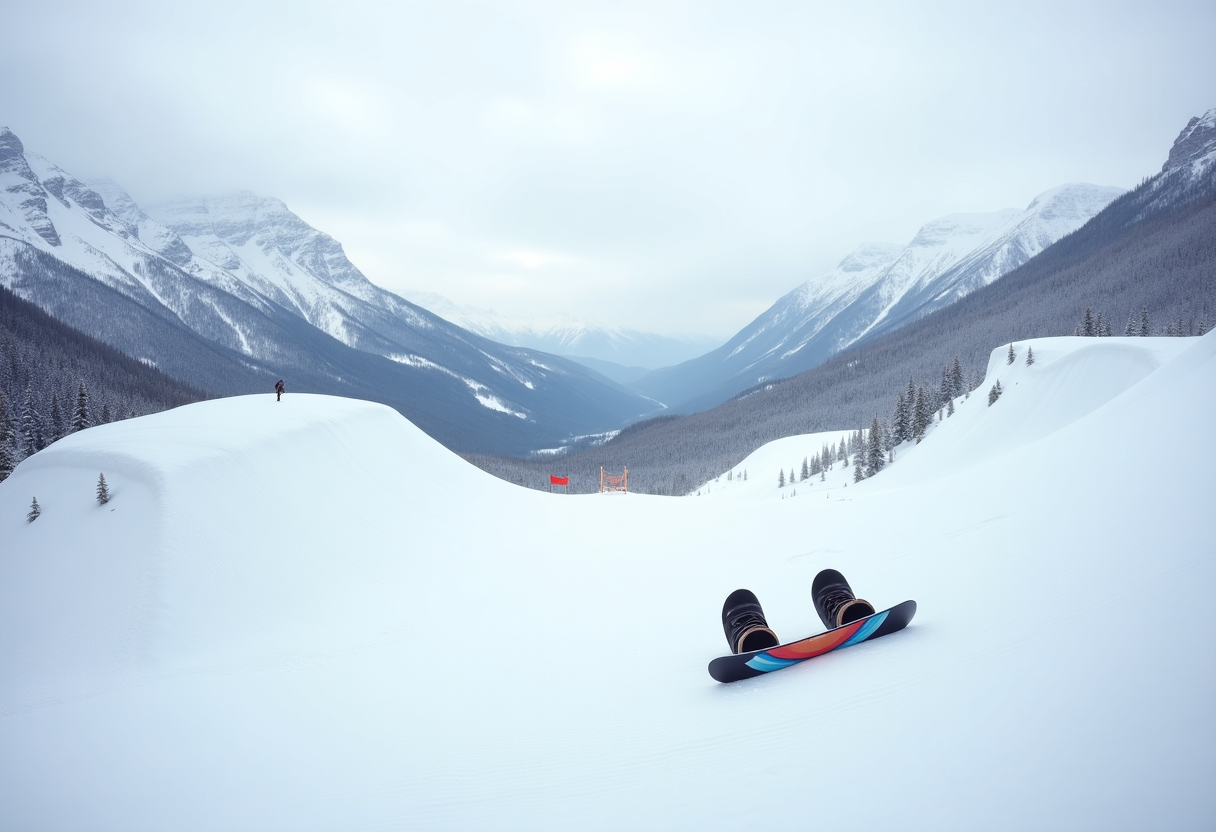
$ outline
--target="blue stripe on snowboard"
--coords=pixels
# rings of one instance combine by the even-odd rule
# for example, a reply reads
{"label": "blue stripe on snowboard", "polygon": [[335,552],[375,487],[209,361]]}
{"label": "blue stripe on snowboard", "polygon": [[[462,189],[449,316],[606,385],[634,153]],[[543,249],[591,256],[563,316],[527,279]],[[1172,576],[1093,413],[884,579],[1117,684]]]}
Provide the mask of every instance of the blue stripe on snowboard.
{"label": "blue stripe on snowboard", "polygon": [[881,613],[873,616],[849,639],[840,647],[851,646],[865,640],[870,637],[873,633],[884,621],[888,613],[885,611]]}
{"label": "blue stripe on snowboard", "polygon": [[764,653],[755,656],[746,662],[747,666],[763,672],[769,672],[787,667],[802,660],[799,659],[789,660],[776,658]]}

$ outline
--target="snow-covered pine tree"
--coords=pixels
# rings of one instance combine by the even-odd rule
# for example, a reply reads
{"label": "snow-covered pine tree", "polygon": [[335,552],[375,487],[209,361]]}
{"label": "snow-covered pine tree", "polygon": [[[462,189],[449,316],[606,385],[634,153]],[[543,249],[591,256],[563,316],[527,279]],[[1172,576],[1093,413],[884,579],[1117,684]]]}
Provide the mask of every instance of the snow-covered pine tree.
{"label": "snow-covered pine tree", "polygon": [[1029,345],[1025,361],[1025,364],[1029,366],[1034,364],[1035,361],[1032,346]]}
{"label": "snow-covered pine tree", "polygon": [[24,457],[28,457],[45,447],[46,429],[41,415],[37,408],[34,394],[31,386],[27,385],[24,405],[21,418],[20,435],[22,446],[21,452]]}
{"label": "snow-covered pine tree", "polygon": [[6,479],[11,473],[17,462],[12,444],[15,438],[15,433],[8,412],[5,397],[0,393],[0,481]]}
{"label": "snow-covered pine tree", "polygon": [[56,393],[52,393],[51,406],[50,410],[49,431],[50,435],[49,440],[51,444],[64,436],[64,424]]}
{"label": "snow-covered pine tree", "polygon": [[1138,332],[1138,328],[1135,319],[1134,310],[1129,310],[1128,320],[1124,332],[1124,336],[1127,337],[1135,336]]}
{"label": "snow-covered pine tree", "polygon": [[864,466],[861,462],[861,456],[859,453],[854,461],[853,470],[854,468],[853,477],[853,482],[856,483],[861,481],[865,477],[864,470]]}
{"label": "snow-covered pine tree", "polygon": [[952,394],[954,398],[967,393],[964,374],[959,357],[955,356],[951,373],[952,377]]}
{"label": "snow-covered pine tree", "polygon": [[947,404],[946,416],[950,418],[953,414],[954,416],[955,408],[953,403],[953,399],[950,399]]}
{"label": "snow-covered pine tree", "polygon": [[103,405],[101,417],[101,421],[103,424],[107,424],[111,422],[112,418],[108,402],[104,402]]}
{"label": "snow-covered pine tree", "polygon": [[913,419],[912,430],[914,439],[918,443],[922,440],[927,429],[931,422],[931,412],[926,395],[925,388],[922,386],[917,389],[912,419]]}
{"label": "snow-covered pine tree", "polygon": [[90,427],[92,423],[89,411],[88,394],[85,386],[82,381],[79,385],[77,398],[72,420],[71,427],[72,433]]}
{"label": "snow-covered pine tree", "polygon": [[[1087,337],[1094,337],[1096,334],[1094,318],[1090,307],[1086,307],[1082,320],[1080,328],[1080,335]],[[1012,363],[1011,359],[1008,363]]]}
{"label": "snow-covered pine tree", "polygon": [[837,451],[836,460],[847,465],[848,457],[843,437]]}
{"label": "snow-covered pine tree", "polygon": [[806,480],[810,475],[812,473],[809,465],[808,458],[804,457],[802,464],[801,472],[801,480]]}
{"label": "snow-covered pine tree", "polygon": [[1148,337],[1151,333],[1151,329],[1148,315],[1146,307],[1142,308],[1140,324],[1138,334],[1141,337]]}
{"label": "snow-covered pine tree", "polygon": [[881,430],[877,417],[873,417],[869,433],[867,453],[867,476],[872,476],[881,471],[885,464],[885,457],[882,446]]}
{"label": "snow-covered pine tree", "polygon": [[110,497],[108,486],[103,473],[100,473],[96,489],[96,495],[99,504],[104,505],[109,501]]}
{"label": "snow-covered pine tree", "polygon": [[0,482],[3,482],[12,472],[16,465],[16,461],[8,441],[0,442]]}
{"label": "snow-covered pine tree", "polygon": [[1007,364],[1011,364],[1016,360],[1016,355],[1013,344],[1010,343],[1008,352],[1007,357]]}
{"label": "snow-covered pine tree", "polygon": [[908,403],[901,391],[897,397],[897,401],[893,418],[893,432],[896,443],[901,443],[908,440],[910,436],[910,422],[908,408]]}
{"label": "snow-covered pine tree", "polygon": [[32,500],[30,509],[27,515],[27,522],[31,523],[39,517],[41,513],[41,508],[35,496]]}
{"label": "snow-covered pine tree", "polygon": [[785,485],[785,477],[783,469],[779,469],[779,476],[778,487],[782,489]]}
{"label": "snow-covered pine tree", "polygon": [[997,401],[1002,393],[999,378],[990,390],[988,398],[988,404],[990,406]]}

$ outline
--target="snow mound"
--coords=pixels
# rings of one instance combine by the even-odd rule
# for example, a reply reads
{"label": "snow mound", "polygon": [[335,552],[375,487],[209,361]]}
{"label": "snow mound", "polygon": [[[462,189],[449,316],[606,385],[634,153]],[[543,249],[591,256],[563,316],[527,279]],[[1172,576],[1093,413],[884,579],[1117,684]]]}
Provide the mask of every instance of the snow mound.
{"label": "snow mound", "polygon": [[[567,496],[518,489],[477,471],[383,406],[319,396],[252,396],[208,402],[77,433],[24,461],[0,487],[0,821],[2,829],[430,829],[743,828],[1124,829],[1205,827],[1216,814],[1216,634],[1210,624],[1215,534],[1216,440],[1204,428],[1216,406],[1216,335],[1197,339],[1047,339],[994,350],[986,386],[1000,378],[1005,394],[989,408],[983,387],[883,473],[854,485],[837,466],[825,482],[778,489],[763,455],[787,468],[842,434],[787,438],[752,455],[747,480],[723,478],[698,498]],[[741,585],[756,590],[776,631],[788,640],[821,630],[807,594],[815,572],[840,568],[860,594],[883,608],[913,597],[921,610],[907,631],[750,681],[718,686],[705,665],[726,649],[718,621],[722,598]],[[113,498],[100,506],[93,494],[101,471]],[[35,495],[43,515],[24,519]]]}

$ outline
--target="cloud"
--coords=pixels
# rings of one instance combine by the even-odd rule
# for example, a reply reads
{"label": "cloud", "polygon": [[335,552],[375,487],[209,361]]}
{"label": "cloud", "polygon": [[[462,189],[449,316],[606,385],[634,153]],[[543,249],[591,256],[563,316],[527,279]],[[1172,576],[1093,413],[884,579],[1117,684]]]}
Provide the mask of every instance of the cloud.
{"label": "cloud", "polygon": [[52,33],[54,37],[10,37],[0,52],[0,118],[32,149],[82,177],[109,175],[144,203],[175,195],[245,189],[276,197],[339,241],[371,279],[393,290],[433,291],[474,305],[487,296],[501,312],[562,311],[643,329],[731,335],[800,282],[826,272],[862,240],[908,241],[920,225],[946,213],[1023,207],[1039,192],[1071,180],[1130,186],[1158,168],[1186,119],[1213,106],[1215,6],[1201,2],[940,3],[670,2],[239,3],[214,0],[203,15],[190,4],[48,2],[6,8],[6,31]]}

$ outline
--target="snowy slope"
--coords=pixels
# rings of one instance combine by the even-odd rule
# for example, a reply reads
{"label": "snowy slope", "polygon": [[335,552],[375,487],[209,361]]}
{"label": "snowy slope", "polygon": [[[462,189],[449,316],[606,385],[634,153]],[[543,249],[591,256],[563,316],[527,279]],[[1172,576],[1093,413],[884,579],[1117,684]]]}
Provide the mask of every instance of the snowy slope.
{"label": "snowy slope", "polygon": [[[703,497],[561,496],[519,489],[480,473],[383,406],[322,396],[246,397],[208,402],[76,433],[23,462],[0,489],[0,828],[13,829],[889,829],[1202,829],[1216,816],[1216,631],[1211,627],[1216,441],[1202,427],[1216,404],[1216,334],[1200,339],[1051,339],[1033,342],[1037,364],[1004,364],[1005,346],[995,349],[984,389],[999,376],[1006,393],[992,408],[976,393],[886,471],[863,483],[785,496],[751,459],[746,494],[717,486]],[[757,591],[777,632],[791,639],[820,629],[807,594],[814,573],[827,566],[842,569],[862,595],[883,606],[914,597],[921,611],[906,632],[730,687],[713,683],[704,667],[725,648],[718,617],[722,598],[741,585]],[[822,442],[796,438],[772,458],[788,467]],[[1188,436],[1185,452],[1144,456],[1166,438]],[[104,507],[92,498],[100,470],[114,495]],[[44,511],[32,524],[24,517],[34,495]]]}
{"label": "snowy slope", "polygon": [[1025,210],[1007,209],[993,212],[951,214],[926,224],[905,247],[872,242],[859,247],[827,275],[809,281],[784,296],[718,350],[674,368],[663,369],[642,379],[637,386],[643,393],[684,411],[706,408],[764,381],[792,376],[818,365],[849,346],[892,330],[952,303],[1012,271],[1062,237],[1079,228],[1123,192],[1120,188],[1070,183],[1038,195]]}

